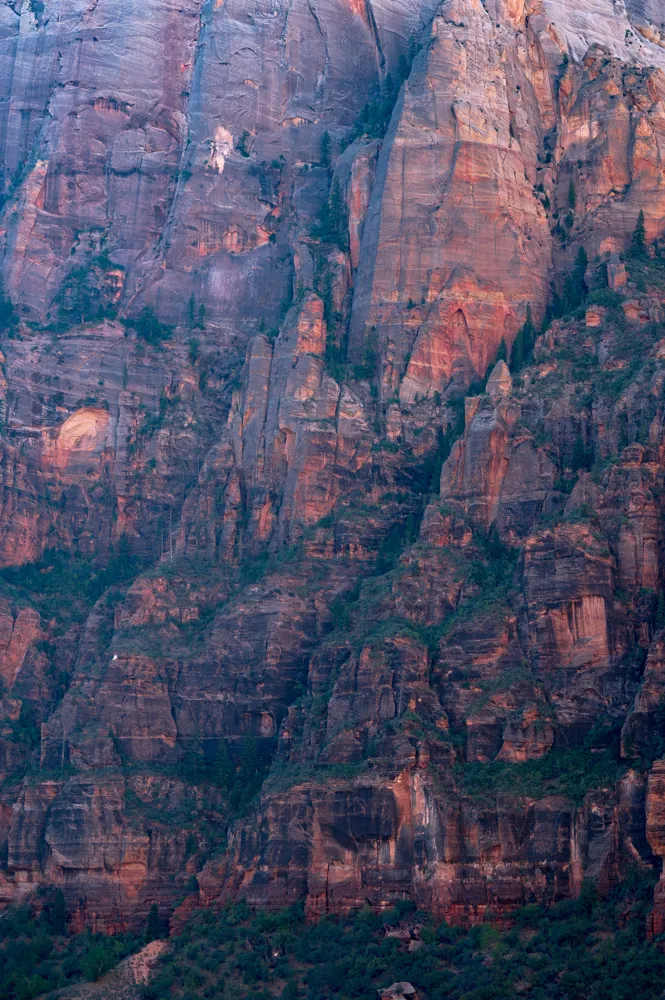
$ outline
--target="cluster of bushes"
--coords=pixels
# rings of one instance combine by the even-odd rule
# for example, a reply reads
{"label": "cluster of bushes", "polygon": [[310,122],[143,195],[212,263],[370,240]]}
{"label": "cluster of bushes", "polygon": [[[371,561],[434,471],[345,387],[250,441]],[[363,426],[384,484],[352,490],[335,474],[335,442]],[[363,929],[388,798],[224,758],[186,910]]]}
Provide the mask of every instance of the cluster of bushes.
{"label": "cluster of bushes", "polygon": [[[583,281],[582,262],[573,272],[570,282],[581,296],[580,306],[597,305],[605,310],[604,328],[612,335],[609,339],[612,359],[625,363],[607,368],[601,367],[595,353],[572,344],[556,349],[556,356],[570,365],[567,378],[589,383],[589,391],[580,397],[581,408],[589,408],[601,399],[613,405],[636,379],[647,381],[655,368],[650,354],[655,343],[665,335],[665,324],[654,322],[637,324],[627,321],[622,308],[622,296],[606,287],[580,292],[579,283]],[[659,256],[659,247],[655,246],[655,257],[647,248],[641,248],[644,236],[638,219],[631,249],[626,258],[626,264],[631,278],[639,289],[665,288],[665,256]],[[615,417],[626,425],[620,428],[620,448],[647,435],[653,413],[650,409],[650,400],[644,399],[640,408],[628,413],[617,413]],[[549,318],[556,316],[581,318],[581,310],[573,308],[577,299],[571,303],[565,295],[556,302]],[[591,465],[593,456],[591,450],[585,442],[580,442],[573,460],[574,469],[587,468]]]}
{"label": "cluster of bushes", "polygon": [[448,458],[454,444],[462,434],[464,430],[464,401],[460,398],[452,403],[449,408],[451,418],[445,430],[439,427],[437,431],[437,445],[436,450],[430,453],[423,462],[414,472],[412,479],[412,488],[418,493],[426,496],[439,494],[441,473],[443,465]]}
{"label": "cluster of bushes", "polygon": [[135,437],[129,442],[128,452],[131,457],[137,453],[144,442],[151,440],[155,433],[163,426],[170,411],[176,410],[181,398],[177,395],[168,396],[163,390],[159,398],[159,410],[150,410],[143,404],[139,404],[139,414],[141,419],[136,430]]}
{"label": "cluster of bushes", "polygon": [[233,753],[226,739],[220,739],[217,744],[214,755],[206,755],[202,742],[198,737],[188,741],[183,754],[180,769],[182,777],[193,783],[210,782],[227,793],[230,810],[236,814],[243,814],[259,791],[270,766],[270,754],[262,752],[254,735],[249,733],[243,740],[237,751]]}
{"label": "cluster of bushes", "polygon": [[464,550],[463,559],[459,567],[460,574],[473,585],[475,592],[469,593],[464,602],[438,624],[421,630],[422,636],[432,651],[436,650],[440,639],[479,615],[501,608],[505,609],[509,603],[514,584],[515,566],[519,551],[506,545],[501,541],[496,528],[492,528],[486,535],[476,534],[474,547],[469,546]]}
{"label": "cluster of bushes", "polygon": [[87,933],[68,935],[65,924],[65,906],[63,894],[59,889],[46,900],[41,915],[35,916],[27,906],[8,910],[0,917],[0,1000],[31,1000],[49,991],[62,988],[84,980],[92,981],[97,979],[139,948],[145,941],[140,937],[130,934],[108,935]]}
{"label": "cluster of bushes", "polygon": [[[620,305],[620,297],[608,289],[600,289],[601,294],[593,293],[590,297],[586,277],[589,261],[584,247],[580,246],[577,252],[572,270],[565,278],[561,294],[555,293],[549,308],[546,323],[552,319],[569,316],[586,304],[588,299],[604,305],[610,304],[614,307]],[[647,243],[644,213],[640,211],[631,239],[631,244],[627,256],[633,270],[641,265],[652,263]]]}
{"label": "cluster of bushes", "polygon": [[333,632],[351,642],[358,651],[368,642],[380,642],[391,636],[410,635],[425,645],[434,656],[442,638],[478,615],[499,607],[505,609],[510,599],[518,550],[503,544],[495,529],[485,535],[477,533],[473,544],[462,550],[448,549],[449,559],[455,560],[460,578],[466,578],[474,587],[463,604],[436,624],[427,626],[399,616],[385,614],[386,598],[396,574],[400,573],[399,558],[404,549],[418,541],[420,521],[424,508],[420,506],[402,512],[402,518],[387,531],[380,547],[371,574],[357,581],[353,590],[336,598],[330,605]]}
{"label": "cluster of bushes", "polygon": [[456,767],[457,780],[464,794],[475,799],[488,799],[494,803],[497,794],[503,792],[515,796],[537,799],[550,795],[562,795],[580,805],[588,791],[601,787],[612,787],[627,768],[618,760],[618,753],[616,747],[595,747],[592,740],[589,745],[578,748],[554,748],[542,758],[514,764],[496,760],[488,762],[457,762]]}
{"label": "cluster of bushes", "polygon": [[354,128],[352,139],[363,135],[375,139],[382,139],[386,134],[399,93],[403,84],[409,76],[414,59],[419,49],[412,39],[408,54],[400,57],[395,73],[388,73],[377,93],[362,109]]}
{"label": "cluster of bushes", "polygon": [[[380,914],[364,909],[346,917],[326,917],[316,923],[306,923],[300,904],[277,912],[254,911],[244,903],[218,910],[202,909],[170,943],[147,984],[140,989],[145,1000],[376,1000],[377,990],[399,980],[411,982],[424,1000],[508,1000],[518,994],[526,1000],[634,1000],[655,1000],[662,995],[665,961],[661,940],[650,943],[645,936],[646,916],[652,904],[654,878],[651,870],[634,867],[607,898],[600,898],[592,885],[586,883],[579,898],[547,906],[529,905],[513,913],[511,929],[500,931],[488,923],[468,929],[448,926],[404,900]],[[26,906],[6,911],[0,920],[0,1000],[31,1000],[43,994],[81,981],[95,981],[162,931],[156,906],[151,907],[144,935],[66,934],[63,893],[50,893],[37,917]],[[410,950],[405,940],[385,935],[388,928],[417,928],[419,948]]]}
{"label": "cluster of bushes", "polygon": [[160,322],[152,308],[146,305],[136,317],[130,317],[124,320],[124,327],[135,330],[138,338],[155,347],[160,346],[164,341],[169,339],[173,332],[173,327]]}
{"label": "cluster of bushes", "polygon": [[142,566],[140,560],[131,550],[127,537],[122,534],[105,567],[97,565],[90,560],[65,551],[47,550],[39,561],[0,569],[0,585],[4,584],[5,593],[14,598],[28,600],[35,605],[46,620],[57,618],[66,621],[83,619],[91,605],[95,603],[108,587],[126,582],[136,576]]}
{"label": "cluster of bushes", "polygon": [[[376,1000],[377,990],[397,981],[412,982],[423,1000],[506,1000],[518,995],[526,1000],[624,1000],[661,998],[665,957],[660,947],[645,940],[645,918],[652,898],[653,878],[635,869],[607,900],[598,898],[592,886],[585,886],[580,897],[550,906],[529,906],[515,913],[514,927],[502,932],[487,924],[467,929],[447,926],[403,901],[392,910],[378,915],[365,909],[346,918],[327,917],[315,924],[306,923],[298,906],[276,913],[253,912],[244,903],[221,911],[202,911],[173,942],[143,993],[144,1000],[332,1000]],[[387,927],[419,925],[420,948],[410,951],[406,943],[385,934]]]}
{"label": "cluster of bushes", "polygon": [[111,260],[106,252],[102,252],[87,263],[76,266],[71,270],[63,283],[56,299],[60,324],[66,327],[73,324],[101,321],[105,318],[115,319],[117,311],[113,302],[115,295],[115,289],[109,279],[118,268]]}

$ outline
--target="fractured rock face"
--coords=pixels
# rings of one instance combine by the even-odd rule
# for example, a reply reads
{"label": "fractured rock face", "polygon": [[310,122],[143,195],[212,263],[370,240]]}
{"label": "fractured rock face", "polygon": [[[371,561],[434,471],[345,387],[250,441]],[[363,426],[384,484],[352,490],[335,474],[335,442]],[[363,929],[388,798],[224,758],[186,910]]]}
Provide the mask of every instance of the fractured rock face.
{"label": "fractured rock face", "polygon": [[524,537],[531,529],[537,517],[546,510],[552,494],[555,468],[546,450],[536,446],[532,435],[522,423],[520,406],[510,395],[512,384],[511,376],[504,362],[498,362],[488,382],[486,396],[466,399],[466,426],[464,436],[454,445],[441,473],[441,499],[463,512],[477,525],[487,529],[493,525],[510,538]]}
{"label": "fractured rock face", "polygon": [[[328,514],[348,481],[360,472],[369,459],[369,429],[363,401],[347,386],[340,387],[326,372],[323,357],[326,335],[321,300],[313,295],[304,302],[273,347],[264,335],[253,340],[248,350],[246,389],[234,397],[225,434],[216,451],[211,454],[197,490],[187,501],[183,518],[185,527],[178,544],[188,552],[202,546],[218,556],[232,557],[241,515],[248,519],[247,536],[254,546],[267,543],[275,532],[284,540],[295,540],[303,526],[312,525]],[[210,522],[211,494],[219,495],[219,483],[224,484],[220,542],[212,543]],[[244,516],[241,511],[242,502],[249,508]]]}
{"label": "fractured rock face", "polygon": [[486,389],[487,394],[493,399],[510,396],[512,389],[512,378],[508,367],[505,361],[500,360],[495,366],[487,382]]}
{"label": "fractured rock face", "polygon": [[[527,301],[539,310],[544,305],[551,254],[546,215],[529,182],[521,138],[533,147],[537,142],[534,130],[540,116],[532,88],[517,57],[503,50],[512,43],[477,1],[445,3],[433,21],[428,45],[419,56],[395,111],[392,127],[380,159],[365,230],[351,329],[351,349],[358,351],[366,327],[376,327],[384,361],[382,381],[386,395],[396,390],[407,366],[399,392],[403,403],[444,389],[461,364],[461,373],[484,372],[503,336],[510,345],[524,318]],[[520,134],[514,134],[513,116],[519,114]],[[407,187],[411,195],[406,202],[396,192]],[[473,189],[472,201],[461,193]]]}
{"label": "fractured rock face", "polygon": [[[360,100],[387,65],[392,67],[430,11],[428,4],[381,3],[366,10],[344,0],[297,4],[295,8],[258,2],[249,13],[244,2],[207,7],[197,0],[179,6],[164,0],[126,4],[119,22],[105,3],[80,11],[66,2],[37,15],[26,1],[3,15],[5,141],[0,153],[7,185],[20,181],[14,201],[20,212],[8,225],[7,288],[42,319],[70,273],[97,261],[100,247],[88,248],[88,237],[104,237],[103,247],[122,277],[124,302],[153,284],[150,299],[172,317],[183,317],[191,291],[221,327],[248,314],[276,316],[290,274],[279,263],[285,249],[269,242],[281,209],[281,162],[306,156],[320,140],[319,118],[334,105],[343,124],[353,120]],[[253,158],[262,170],[250,172],[250,160],[237,149],[245,132]]]}
{"label": "fractured rock face", "polygon": [[[410,899],[453,922],[503,918],[524,903],[566,898],[592,876],[603,890],[633,862],[653,866],[662,855],[663,640],[657,603],[662,582],[665,344],[658,244],[640,263],[620,259],[642,208],[649,240],[663,235],[663,46],[657,5],[589,0],[407,2],[327,0],[125,3],[120,20],[105,0],[85,10],[54,0],[42,10],[25,0],[1,11],[2,274],[15,308],[3,336],[0,457],[0,772],[9,777],[0,800],[0,899],[14,901],[42,884],[62,885],[73,927],[141,928],[153,900],[165,916],[178,904],[240,897],[275,908],[301,900],[311,916]],[[564,294],[580,246],[592,261],[583,278],[603,303],[552,322],[523,366],[495,359],[538,325],[554,290]],[[52,549],[78,556],[88,572],[71,616],[41,579],[58,563],[26,567]],[[588,764],[590,787],[552,780],[549,755]],[[662,927],[662,882],[652,927]],[[462,394],[491,370],[485,389]]]}

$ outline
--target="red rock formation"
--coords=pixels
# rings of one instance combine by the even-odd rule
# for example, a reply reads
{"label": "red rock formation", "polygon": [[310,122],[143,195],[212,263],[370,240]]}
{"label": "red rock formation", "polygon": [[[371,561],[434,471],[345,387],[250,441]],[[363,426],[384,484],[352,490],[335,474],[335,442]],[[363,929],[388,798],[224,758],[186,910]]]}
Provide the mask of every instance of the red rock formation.
{"label": "red rock formation", "polygon": [[[589,875],[605,890],[631,864],[659,860],[663,733],[662,545],[665,313],[658,243],[640,260],[621,258],[641,208],[650,241],[663,234],[663,52],[650,10],[570,3],[393,3],[299,2],[282,11],[233,0],[217,5],[130,4],[121,25],[101,2],[87,12],[5,8],[2,37],[3,275],[17,313],[4,324],[0,453],[0,773],[0,898],[16,901],[45,884],[62,885],[73,927],[139,928],[154,900],[163,916],[205,900],[238,896],[272,907],[303,899],[311,916],[409,897],[454,922],[501,918],[524,902],[566,897]],[[515,378],[495,358],[530,316],[538,324],[556,287],[566,308],[586,292],[566,281],[582,244],[591,260],[583,281],[596,297],[551,323]],[[232,780],[257,781],[257,798],[240,817]],[[651,929],[662,930],[665,892],[660,884]]]}
{"label": "red rock formation", "polygon": [[[510,344],[524,318],[527,301],[540,310],[545,304],[551,251],[545,211],[533,192],[521,140],[521,130],[535,155],[539,110],[519,60],[503,50],[510,43],[502,26],[495,26],[480,2],[446,3],[434,20],[427,45],[417,60],[398,106],[379,167],[365,232],[352,325],[352,348],[358,351],[367,327],[376,326],[384,362],[382,382],[386,396],[399,392],[403,404],[444,389],[455,373],[484,372],[503,336]],[[516,111],[520,117],[520,133],[515,136],[513,124]],[[407,201],[398,195],[399,189],[411,192]],[[474,194],[470,200],[461,193],[472,190]]]}

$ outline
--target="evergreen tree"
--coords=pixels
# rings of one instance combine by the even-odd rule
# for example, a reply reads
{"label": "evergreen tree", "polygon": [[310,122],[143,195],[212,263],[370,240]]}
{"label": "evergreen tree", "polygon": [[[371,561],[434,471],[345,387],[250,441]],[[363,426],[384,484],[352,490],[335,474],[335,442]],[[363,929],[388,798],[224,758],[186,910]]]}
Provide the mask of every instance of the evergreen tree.
{"label": "evergreen tree", "polygon": [[333,628],[343,631],[349,631],[352,626],[352,617],[350,609],[347,603],[338,595],[333,600],[330,605],[330,610],[333,626]]}
{"label": "evergreen tree", "polygon": [[658,601],[655,619],[655,627],[657,631],[665,629],[665,598],[662,590],[661,590],[658,597]]}
{"label": "evergreen tree", "polygon": [[340,249],[345,250],[348,244],[348,227],[346,206],[338,179],[335,177],[332,184],[329,199],[322,207],[318,224],[313,227],[313,235],[319,238],[325,243],[337,245]]}
{"label": "evergreen tree", "polygon": [[184,753],[182,758],[181,767],[184,778],[189,781],[196,782],[203,776],[205,767],[201,737],[197,735],[187,740]]}
{"label": "evergreen tree", "polygon": [[230,790],[233,784],[235,776],[235,768],[228,747],[227,739],[220,739],[218,744],[214,766],[214,781],[221,789]]}
{"label": "evergreen tree", "polygon": [[147,920],[146,929],[146,939],[148,943],[159,938],[161,934],[161,925],[158,910],[157,903],[153,902],[151,906]]}
{"label": "evergreen tree", "polygon": [[135,329],[138,337],[144,340],[154,346],[160,344],[163,340],[168,338],[172,332],[172,327],[162,323],[158,319],[154,311],[150,306],[144,307],[136,318],[129,318],[125,321],[125,325]]}
{"label": "evergreen tree", "polygon": [[243,786],[252,785],[255,781],[259,768],[260,761],[257,740],[253,733],[249,733],[244,739],[241,764],[239,771],[239,783]]}
{"label": "evergreen tree", "polygon": [[330,167],[330,136],[327,130],[322,134],[321,144],[320,165],[325,168]]}
{"label": "evergreen tree", "polygon": [[331,232],[333,236],[332,242],[336,242],[343,250],[346,246],[346,232],[347,228],[346,209],[339,182],[336,177],[331,188],[331,193],[329,203],[329,213]]}
{"label": "evergreen tree", "polygon": [[112,552],[112,557],[108,565],[107,572],[107,576],[115,583],[127,578],[137,571],[138,567],[137,562],[137,558],[132,549],[129,538],[125,531],[120,536]]}
{"label": "evergreen tree", "polygon": [[189,361],[191,365],[195,365],[198,359],[199,355],[199,342],[197,338],[191,337],[188,342],[188,355]]}
{"label": "evergreen tree", "polygon": [[504,337],[502,337],[498,348],[496,358],[496,362],[501,361],[499,360],[507,361],[507,347],[506,342]]}
{"label": "evergreen tree", "polygon": [[3,282],[0,276],[0,334],[7,332],[11,334],[18,323],[18,317],[15,311],[11,300],[5,295]]}
{"label": "evergreen tree", "polygon": [[566,305],[569,310],[573,310],[579,307],[583,302],[586,297],[588,290],[585,278],[588,262],[588,258],[585,249],[581,246],[577,253],[572,273],[566,281],[565,292]]}
{"label": "evergreen tree", "polygon": [[62,935],[66,934],[67,930],[66,915],[66,904],[64,894],[62,889],[57,889],[53,897],[53,901],[50,907],[48,916],[51,928],[55,934]]}
{"label": "evergreen tree", "polygon": [[60,317],[63,321],[83,324],[96,318],[99,304],[99,296],[97,290],[92,287],[88,270],[83,267],[76,267],[69,274],[62,287],[59,297],[59,307]]}
{"label": "evergreen tree", "polygon": [[249,733],[243,741],[242,756],[230,799],[233,808],[242,810],[252,799],[260,784],[261,778],[261,761],[257,741],[253,734]]}
{"label": "evergreen tree", "polygon": [[525,359],[528,359],[533,349],[535,342],[535,328],[533,323],[531,305],[527,302],[525,321],[523,329],[524,333],[524,337]]}
{"label": "evergreen tree", "polygon": [[535,340],[535,332],[532,319],[531,305],[527,304],[525,321],[523,325],[520,329],[512,345],[510,360],[510,369],[513,373],[518,372],[529,359]]}
{"label": "evergreen tree", "polygon": [[647,253],[647,246],[646,235],[645,218],[643,210],[640,210],[637,220],[636,225],[631,238],[631,256],[637,259],[644,258]]}
{"label": "evergreen tree", "polygon": [[572,467],[573,471],[578,471],[587,467],[588,464],[587,451],[582,433],[576,436],[573,452],[572,461]]}
{"label": "evergreen tree", "polygon": [[384,138],[391,121],[393,111],[403,83],[409,76],[413,60],[419,50],[417,43],[412,39],[408,55],[402,54],[399,59],[395,74],[388,73],[378,94],[364,106],[357,120],[354,131],[356,137],[364,134],[372,138]]}
{"label": "evergreen tree", "polygon": [[525,355],[524,346],[524,327],[521,327],[516,336],[511,349],[510,364],[510,370],[514,373],[518,372],[524,364]]}
{"label": "evergreen tree", "polygon": [[570,208],[574,211],[576,207],[576,191],[574,183],[572,179],[571,179],[568,192],[568,201]]}

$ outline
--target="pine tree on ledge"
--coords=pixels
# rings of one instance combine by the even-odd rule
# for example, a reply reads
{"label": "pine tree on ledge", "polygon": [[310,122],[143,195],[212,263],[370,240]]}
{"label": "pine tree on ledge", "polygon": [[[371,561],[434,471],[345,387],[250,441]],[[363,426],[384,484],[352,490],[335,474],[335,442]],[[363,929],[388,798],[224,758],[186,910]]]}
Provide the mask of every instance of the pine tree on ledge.
{"label": "pine tree on ledge", "polygon": [[146,930],[146,939],[148,943],[159,938],[161,934],[161,928],[158,910],[157,903],[153,902],[150,909],[147,921]]}
{"label": "pine tree on ledge", "polygon": [[662,589],[659,594],[655,619],[655,627],[656,631],[660,631],[665,628],[665,600]]}
{"label": "pine tree on ledge", "polygon": [[647,252],[647,246],[646,235],[645,218],[643,210],[640,210],[637,220],[636,225],[631,238],[631,248],[630,253],[632,258],[641,259],[646,258]]}

